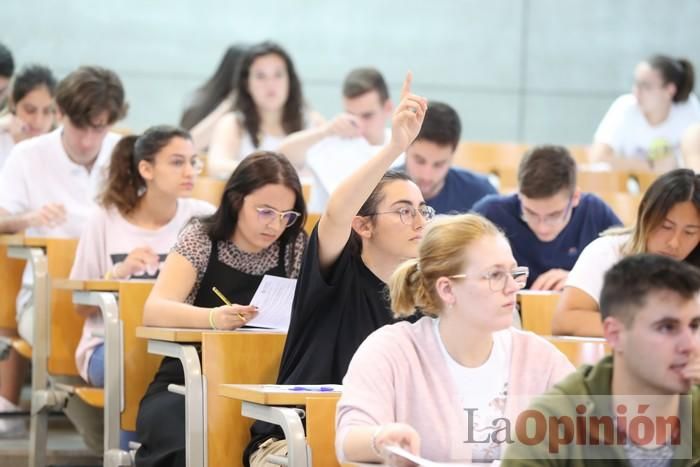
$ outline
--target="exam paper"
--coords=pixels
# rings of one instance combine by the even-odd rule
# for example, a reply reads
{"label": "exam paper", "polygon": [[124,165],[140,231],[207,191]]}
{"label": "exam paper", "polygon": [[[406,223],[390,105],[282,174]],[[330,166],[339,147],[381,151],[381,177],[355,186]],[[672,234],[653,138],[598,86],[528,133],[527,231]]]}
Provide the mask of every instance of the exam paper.
{"label": "exam paper", "polygon": [[384,449],[393,455],[410,461],[421,467],[458,467],[477,466],[481,465],[486,466],[499,466],[501,461],[495,461],[492,463],[449,463],[433,462],[411,453],[403,448],[396,446],[386,446]]}
{"label": "exam paper", "polygon": [[252,299],[250,304],[258,307],[259,313],[257,317],[247,323],[247,325],[278,330],[288,331],[290,322],[292,305],[297,279],[292,279],[268,275],[264,275],[262,280]]}

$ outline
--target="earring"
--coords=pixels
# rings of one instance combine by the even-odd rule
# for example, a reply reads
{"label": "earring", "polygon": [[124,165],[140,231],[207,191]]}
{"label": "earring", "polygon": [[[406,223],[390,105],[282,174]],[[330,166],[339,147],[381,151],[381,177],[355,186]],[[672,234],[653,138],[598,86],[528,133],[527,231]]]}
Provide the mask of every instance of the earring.
{"label": "earring", "polygon": [[137,189],[137,197],[142,197],[146,192],[146,187],[144,184]]}

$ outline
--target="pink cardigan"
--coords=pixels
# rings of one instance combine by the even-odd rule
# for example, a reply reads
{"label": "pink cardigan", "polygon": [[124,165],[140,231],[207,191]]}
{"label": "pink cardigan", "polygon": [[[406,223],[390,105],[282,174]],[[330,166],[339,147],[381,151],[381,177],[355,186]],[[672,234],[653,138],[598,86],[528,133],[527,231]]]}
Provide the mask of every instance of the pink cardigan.
{"label": "pink cardigan", "polygon": [[[394,422],[406,423],[416,429],[421,438],[421,456],[440,462],[471,460],[470,446],[465,443],[467,435],[466,421],[458,396],[458,391],[454,384],[435,332],[433,318],[425,317],[413,324],[405,322],[384,326],[370,335],[359,348],[353,358],[343,382],[343,394],[337,405],[336,424],[336,452],[341,462],[346,460],[342,448],[348,429],[354,426],[374,426]],[[548,341],[532,333],[512,329],[512,351],[508,393],[505,411],[514,424],[514,415],[524,410],[533,396],[538,396],[575,369],[565,356]]]}

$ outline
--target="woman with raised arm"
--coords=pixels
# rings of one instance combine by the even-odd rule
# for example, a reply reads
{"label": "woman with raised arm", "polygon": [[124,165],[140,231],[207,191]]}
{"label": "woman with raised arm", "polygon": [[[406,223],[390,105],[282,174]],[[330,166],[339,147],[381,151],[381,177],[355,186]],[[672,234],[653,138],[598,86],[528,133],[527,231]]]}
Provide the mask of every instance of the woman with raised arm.
{"label": "woman with raised arm", "polygon": [[665,255],[700,267],[700,176],[687,169],[676,169],[661,176],[647,189],[639,206],[636,225],[631,228],[613,229],[592,242],[583,250],[569,275],[552,321],[553,334],[587,336],[603,336],[603,330],[599,306],[599,299],[605,272],[622,258],[633,254],[650,253]]}
{"label": "woman with raised arm", "polygon": [[[426,99],[410,93],[411,75],[404,82],[401,101],[393,116],[391,142],[345,180],[331,196],[326,209],[310,238],[296,291],[291,322],[278,378],[280,384],[339,384],[357,347],[374,330],[393,321],[385,292],[386,284],[395,268],[403,261],[416,256],[425,224],[434,216],[434,211],[425,203],[420,190],[405,174],[387,171],[396,158],[403,152],[418,134],[427,108]],[[283,437],[280,431],[266,424],[258,423],[253,426],[253,440],[244,457],[244,464],[260,465],[260,453],[254,453],[261,441]]]}

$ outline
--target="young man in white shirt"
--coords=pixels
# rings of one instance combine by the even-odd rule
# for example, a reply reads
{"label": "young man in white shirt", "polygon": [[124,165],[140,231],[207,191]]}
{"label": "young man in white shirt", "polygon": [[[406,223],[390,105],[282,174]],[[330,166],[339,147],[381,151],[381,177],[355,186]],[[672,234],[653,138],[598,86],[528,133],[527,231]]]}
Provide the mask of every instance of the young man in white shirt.
{"label": "young man in white shirt", "polygon": [[295,133],[284,139],[280,145],[279,152],[287,156],[294,165],[300,168],[307,164],[314,178],[308,212],[323,212],[327,199],[346,175],[356,170],[391,139],[391,131],[387,126],[393,110],[393,106],[385,80],[379,71],[373,68],[359,68],[351,71],[344,80],[343,89],[343,112],[324,125]]}
{"label": "young man in white shirt", "polygon": [[[62,126],[50,133],[24,141],[14,147],[0,173],[0,233],[14,233],[24,231],[29,236],[62,237],[78,237],[90,211],[96,206],[95,198],[113,149],[120,136],[109,132],[112,125],[125,116],[127,110],[124,89],[120,79],[113,71],[104,68],[84,66],[71,73],[60,82],[56,91],[56,102]],[[17,354],[0,364],[0,412],[16,409],[26,364]],[[20,336],[31,343],[33,339],[32,271],[25,270],[23,285],[17,300],[17,323]],[[0,420],[0,433],[14,430],[8,420]]]}

